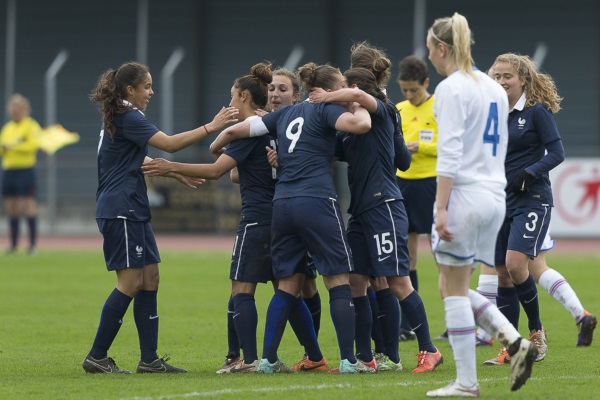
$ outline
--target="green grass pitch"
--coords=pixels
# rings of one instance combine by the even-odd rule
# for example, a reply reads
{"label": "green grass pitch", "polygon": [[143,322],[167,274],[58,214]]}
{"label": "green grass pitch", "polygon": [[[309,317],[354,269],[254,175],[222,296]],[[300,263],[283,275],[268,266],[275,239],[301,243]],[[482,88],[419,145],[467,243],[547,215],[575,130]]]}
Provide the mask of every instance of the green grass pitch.
{"label": "green grass pitch", "polygon": [[[92,375],[83,373],[81,363],[92,343],[103,302],[116,283],[115,275],[104,270],[102,253],[98,251],[71,251],[43,250],[36,256],[0,256],[0,399],[176,399],[205,398],[228,399],[307,399],[324,398],[378,399],[424,398],[427,390],[442,386],[455,377],[453,357],[447,342],[436,343],[447,361],[433,373],[414,375],[409,372],[416,364],[416,342],[401,343],[400,352],[405,371],[399,373],[387,372],[365,376],[344,376],[324,374],[276,375],[238,374],[220,377],[214,373],[222,364],[226,350],[226,306],[229,295],[229,252],[162,250],[161,287],[159,295],[160,334],[159,354],[169,353],[173,364],[190,369],[188,374],[168,376],[135,374],[126,376]],[[600,337],[588,348],[575,348],[577,329],[569,313],[541,288],[540,301],[542,319],[548,335],[549,352],[545,361],[535,364],[531,380],[518,392],[509,392],[509,366],[477,367],[483,399],[534,399],[597,398],[600,390]],[[584,306],[596,314],[600,313],[599,267],[600,255],[550,254],[547,258],[549,263],[566,277],[578,294]],[[437,291],[437,272],[430,253],[421,254],[419,268],[420,290],[428,315],[432,338],[444,331],[443,306]],[[121,368],[135,369],[139,355],[137,336],[130,306],[121,330],[109,353]],[[320,341],[323,352],[333,367],[340,361],[328,307],[328,297],[320,281],[323,309]],[[278,355],[290,365],[299,360],[303,352],[288,325]],[[260,285],[256,294],[259,313],[258,345],[260,356],[265,313],[272,291],[271,285]],[[476,349],[479,363],[494,356],[498,349],[494,347]],[[521,322],[522,334],[527,326],[524,317]]]}

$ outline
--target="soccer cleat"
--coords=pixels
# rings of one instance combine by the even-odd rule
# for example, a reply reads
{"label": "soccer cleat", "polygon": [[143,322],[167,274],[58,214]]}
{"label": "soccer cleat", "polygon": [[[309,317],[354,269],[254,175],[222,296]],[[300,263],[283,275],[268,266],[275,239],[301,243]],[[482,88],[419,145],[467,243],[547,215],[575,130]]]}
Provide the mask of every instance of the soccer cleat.
{"label": "soccer cleat", "polygon": [[231,368],[233,367],[233,364],[243,362],[237,354],[228,354],[224,363],[220,369],[215,372],[219,374],[229,373]]}
{"label": "soccer cleat", "polygon": [[411,330],[408,330],[400,328],[399,339],[399,341],[409,341],[416,340],[417,338],[415,332]]}
{"label": "soccer cleat", "polygon": [[479,385],[476,384],[474,387],[468,388],[463,386],[455,381],[451,381],[448,385],[439,389],[428,391],[426,394],[427,397],[470,397],[472,398],[480,396],[480,392]]}
{"label": "soccer cleat", "polygon": [[375,357],[374,356],[370,362],[367,362],[360,359],[360,355],[357,355],[356,357],[358,361],[362,362],[366,367],[373,369],[377,371],[378,369],[378,363]]}
{"label": "soccer cleat", "polygon": [[270,374],[277,373],[296,373],[292,369],[286,366],[282,361],[278,359],[275,363],[270,363],[266,358],[260,360],[257,370],[257,372]]}
{"label": "soccer cleat", "polygon": [[230,369],[225,373],[253,373],[257,372],[259,364],[259,360],[255,360],[254,362],[247,364],[243,360],[239,360],[239,361],[234,363]]}
{"label": "soccer cleat", "polygon": [[540,330],[536,331],[535,330],[530,332],[530,337],[529,339],[534,345],[538,351],[537,357],[535,361],[538,362],[544,360],[547,354],[548,350],[546,335],[544,328],[542,327]]}
{"label": "soccer cleat", "polygon": [[377,362],[377,371],[402,371],[403,368],[400,360],[398,363],[394,363],[389,357],[382,353],[375,353],[374,355]]}
{"label": "soccer cleat", "polygon": [[535,362],[538,354],[538,351],[535,345],[527,339],[520,338],[509,346],[508,352],[511,358],[510,365],[511,363],[511,370],[510,387],[511,391],[515,391],[522,387],[531,375],[533,363]]}
{"label": "soccer cleat", "polygon": [[89,353],[85,358],[82,364],[83,368],[86,373],[108,373],[127,374],[131,374],[132,372],[128,370],[122,370],[118,368],[114,361],[111,357],[107,357],[99,360],[93,359]]}
{"label": "soccer cleat", "polygon": [[189,372],[185,369],[173,366],[167,363],[170,358],[166,355],[161,358],[159,358],[150,363],[146,363],[140,360],[138,364],[136,372],[139,373],[185,373]]}
{"label": "soccer cleat", "polygon": [[339,368],[330,371],[330,373],[375,373],[378,371],[374,368],[370,367],[362,361],[357,359],[357,362],[354,364],[350,363],[346,358],[340,361]]}
{"label": "soccer cleat", "polygon": [[302,359],[302,360],[292,366],[292,371],[303,372],[327,372],[329,369],[328,363],[324,357],[320,361],[316,362],[310,360],[306,354]]}
{"label": "soccer cleat", "polygon": [[434,340],[439,341],[443,341],[448,340],[448,334],[447,330],[443,332],[440,335],[435,338],[434,339]]}
{"label": "soccer cleat", "polygon": [[488,360],[483,363],[485,365],[506,365],[510,364],[511,357],[510,356],[508,352],[505,348],[500,348],[499,351],[498,355],[494,358]]}
{"label": "soccer cleat", "polygon": [[593,338],[593,332],[597,325],[597,318],[593,315],[586,311],[584,311],[584,315],[582,319],[578,323],[579,331],[577,343],[576,347],[586,346],[590,346],[592,342]]}
{"label": "soccer cleat", "polygon": [[421,351],[417,354],[418,362],[417,367],[411,371],[413,373],[419,373],[430,372],[434,371],[436,367],[442,364],[444,360],[439,350],[436,347],[436,352],[432,353],[427,351]]}
{"label": "soccer cleat", "polygon": [[486,346],[493,346],[494,340],[493,338],[488,341],[482,339],[476,336],[476,345],[477,347]]}

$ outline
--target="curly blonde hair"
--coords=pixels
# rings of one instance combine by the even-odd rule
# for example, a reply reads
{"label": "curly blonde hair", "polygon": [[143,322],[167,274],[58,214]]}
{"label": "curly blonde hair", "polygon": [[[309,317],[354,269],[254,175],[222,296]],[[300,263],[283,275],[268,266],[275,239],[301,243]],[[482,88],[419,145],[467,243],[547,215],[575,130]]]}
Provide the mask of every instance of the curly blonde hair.
{"label": "curly blonde hair", "polygon": [[506,53],[496,57],[493,66],[500,62],[505,62],[512,65],[520,78],[525,80],[524,90],[526,95],[526,106],[529,107],[538,103],[543,105],[556,114],[561,109],[560,104],[563,99],[558,93],[556,85],[554,81],[550,75],[539,72],[534,62],[526,55],[521,55],[513,53]]}

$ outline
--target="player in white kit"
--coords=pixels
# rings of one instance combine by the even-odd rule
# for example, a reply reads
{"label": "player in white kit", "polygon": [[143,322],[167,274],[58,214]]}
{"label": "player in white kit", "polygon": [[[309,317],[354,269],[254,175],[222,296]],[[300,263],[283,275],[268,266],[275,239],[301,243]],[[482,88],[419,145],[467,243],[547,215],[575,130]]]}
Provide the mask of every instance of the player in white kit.
{"label": "player in white kit", "polygon": [[511,354],[511,390],[518,390],[529,377],[537,351],[528,339],[523,339],[512,325],[489,300],[469,288],[469,282],[473,267],[482,262],[491,266],[494,262],[495,239],[505,216],[505,189],[506,183],[504,165],[508,140],[508,102],[506,94],[489,76],[474,68],[470,49],[472,38],[467,20],[457,12],[451,17],[437,19],[428,31],[427,42],[430,60],[438,72],[446,78],[435,89],[434,112],[438,125],[437,191],[432,234],[432,246],[439,268],[439,287],[444,302],[446,326],[457,369],[457,378],[447,386],[426,392],[428,397],[479,397],[480,391],[477,381],[475,351],[475,322],[495,335]]}

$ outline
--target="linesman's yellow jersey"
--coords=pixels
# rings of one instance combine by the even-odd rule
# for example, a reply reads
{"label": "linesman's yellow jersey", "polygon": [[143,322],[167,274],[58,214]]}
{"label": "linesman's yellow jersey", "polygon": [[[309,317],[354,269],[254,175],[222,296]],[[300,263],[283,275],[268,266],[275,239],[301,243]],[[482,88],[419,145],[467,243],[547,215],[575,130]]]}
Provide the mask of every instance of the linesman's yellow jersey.
{"label": "linesman's yellow jersey", "polygon": [[406,171],[397,170],[397,176],[403,179],[407,179],[411,180],[428,178],[436,176],[437,146],[438,129],[433,110],[434,95],[418,106],[413,106],[408,100],[398,103],[396,106],[401,116],[402,122],[402,128],[405,143],[415,142],[419,142],[418,152],[413,154],[410,168]]}
{"label": "linesman's yellow jersey", "polygon": [[32,117],[26,117],[17,122],[11,120],[5,124],[0,133],[0,155],[2,158],[2,168],[6,170],[13,169],[23,169],[35,167],[36,161],[36,154],[39,147],[38,140],[41,130],[40,126]]}

